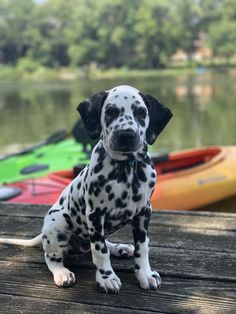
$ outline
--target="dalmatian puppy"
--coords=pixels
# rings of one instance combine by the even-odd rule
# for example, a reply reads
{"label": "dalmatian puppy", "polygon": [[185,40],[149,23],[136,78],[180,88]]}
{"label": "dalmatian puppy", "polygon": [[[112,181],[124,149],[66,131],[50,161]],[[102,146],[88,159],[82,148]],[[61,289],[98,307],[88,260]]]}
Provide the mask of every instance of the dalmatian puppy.
{"label": "dalmatian puppy", "polygon": [[[84,252],[91,249],[93,262],[96,267],[96,277],[97,289],[103,293],[118,293],[121,287],[121,282],[111,266],[110,255],[125,257],[135,256],[135,274],[141,288],[149,290],[159,289],[161,282],[159,274],[151,268],[149,262],[148,229],[151,212],[150,198],[156,182],[156,175],[150,156],[147,151],[147,144],[153,144],[172,116],[171,111],[150,95],[145,95],[135,88],[128,86],[119,86],[107,91],[102,91],[79,104],[78,109],[89,135],[94,140],[100,140],[92,151],[91,161],[65,189],[57,201],[49,210],[45,218],[41,234],[32,240],[10,239],[1,238],[0,242],[29,246],[36,246],[42,242],[45,255],[45,261],[54,278],[55,284],[60,287],[73,286],[76,280],[74,274],[64,266],[63,259],[68,250],[69,244],[78,248]],[[132,224],[134,245],[110,243],[106,237],[128,223]]]}

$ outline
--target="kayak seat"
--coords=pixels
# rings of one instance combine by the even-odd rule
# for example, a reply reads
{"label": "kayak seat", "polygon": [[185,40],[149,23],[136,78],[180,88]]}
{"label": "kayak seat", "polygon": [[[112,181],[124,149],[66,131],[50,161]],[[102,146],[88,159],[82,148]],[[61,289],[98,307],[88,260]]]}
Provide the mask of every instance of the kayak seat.
{"label": "kayak seat", "polygon": [[175,167],[167,168],[162,168],[161,170],[161,174],[165,174],[169,173],[176,172],[189,169],[199,166],[204,163],[200,161],[198,162],[197,162],[185,165]]}
{"label": "kayak seat", "polygon": [[6,201],[10,199],[20,195],[22,192],[19,188],[13,187],[0,187],[0,201]]}
{"label": "kayak seat", "polygon": [[90,155],[91,153],[91,144],[93,148],[97,142],[97,140],[94,144],[91,139],[88,135],[87,130],[86,130],[82,121],[83,120],[79,120],[74,126],[72,130],[72,133],[74,137],[77,142],[83,145],[83,151],[88,154]]}
{"label": "kayak seat", "polygon": [[49,167],[49,165],[47,164],[34,164],[36,165],[31,165],[26,167],[22,169],[21,169],[20,173],[24,175],[32,174],[36,172],[47,170]]}
{"label": "kayak seat", "polygon": [[168,161],[169,159],[169,155],[167,154],[162,154],[160,155],[152,156],[152,161],[156,164],[162,163]]}

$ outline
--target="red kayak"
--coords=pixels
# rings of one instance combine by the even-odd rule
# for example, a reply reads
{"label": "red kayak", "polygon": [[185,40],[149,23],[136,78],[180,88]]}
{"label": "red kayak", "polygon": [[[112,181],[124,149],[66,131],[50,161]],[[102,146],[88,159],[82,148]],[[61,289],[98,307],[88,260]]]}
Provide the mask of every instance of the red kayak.
{"label": "red kayak", "polygon": [[[189,210],[199,208],[227,198],[236,195],[236,146],[218,146],[181,151],[153,158],[154,163],[158,176],[158,181],[151,200],[154,209],[164,209]],[[54,172],[44,177],[25,180],[17,183],[5,185],[0,188],[0,201],[6,201],[14,203],[53,204],[57,199],[62,191],[81,170],[81,166],[80,169],[60,171]]]}

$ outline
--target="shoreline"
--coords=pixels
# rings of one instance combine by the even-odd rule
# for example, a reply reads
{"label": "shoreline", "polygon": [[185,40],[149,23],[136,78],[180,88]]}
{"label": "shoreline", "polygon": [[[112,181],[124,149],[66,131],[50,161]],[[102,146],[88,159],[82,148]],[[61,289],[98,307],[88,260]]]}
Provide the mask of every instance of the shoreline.
{"label": "shoreline", "polygon": [[95,67],[85,68],[61,68],[55,69],[39,66],[36,70],[32,71],[22,71],[16,68],[18,67],[6,66],[0,66],[0,82],[3,81],[8,82],[21,80],[24,81],[56,81],[54,80],[63,81],[72,81],[78,79],[84,79],[94,80],[118,78],[127,77],[149,77],[172,76],[176,76],[180,74],[204,74],[206,70],[225,71],[236,68],[236,65],[231,65],[219,64],[217,65],[210,65],[188,66],[171,66],[167,68],[155,69],[130,69],[125,67],[121,68],[99,69]]}

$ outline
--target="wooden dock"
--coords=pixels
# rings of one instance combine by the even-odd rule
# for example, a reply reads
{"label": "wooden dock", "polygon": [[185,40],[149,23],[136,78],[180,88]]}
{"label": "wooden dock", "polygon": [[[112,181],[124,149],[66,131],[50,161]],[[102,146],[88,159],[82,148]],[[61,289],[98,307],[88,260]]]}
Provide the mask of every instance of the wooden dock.
{"label": "wooden dock", "polygon": [[[41,248],[25,248],[0,244],[0,313],[26,313],[30,314],[45,313],[114,313],[204,313],[208,314],[225,313],[236,313],[236,215],[223,213],[161,211],[153,214],[150,229],[150,255],[151,265],[159,271],[162,277],[162,287],[160,291],[145,291],[139,288],[133,273],[133,260],[112,259],[113,267],[122,281],[123,287],[119,295],[108,295],[97,293],[95,286],[95,270],[91,260],[91,255],[70,255],[67,262],[70,269],[75,272],[77,279],[76,285],[70,289],[58,288],[54,285],[52,276],[44,263],[43,252]],[[33,237],[40,232],[44,215],[48,208],[47,206],[14,205],[0,203],[0,236],[28,238]],[[127,242],[132,243],[131,227],[127,226],[114,235],[111,239],[121,242]]]}

